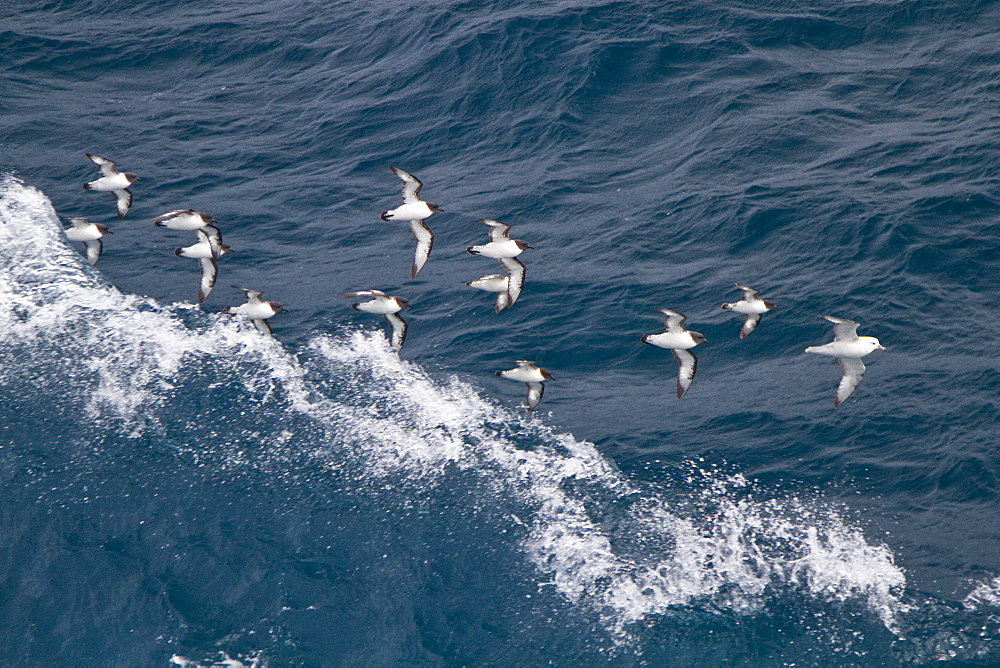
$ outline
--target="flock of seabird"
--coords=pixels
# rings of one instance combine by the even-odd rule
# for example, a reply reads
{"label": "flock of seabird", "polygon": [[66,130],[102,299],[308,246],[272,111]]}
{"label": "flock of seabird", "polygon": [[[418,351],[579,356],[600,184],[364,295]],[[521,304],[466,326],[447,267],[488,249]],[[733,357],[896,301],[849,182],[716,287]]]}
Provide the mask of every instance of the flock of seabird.
{"label": "flock of seabird", "polygon": [[[480,218],[489,228],[489,243],[466,247],[467,253],[497,259],[507,273],[486,275],[465,284],[470,287],[496,294],[495,313],[510,308],[516,303],[524,287],[526,267],[517,257],[531,247],[525,240],[509,238],[510,225],[497,220]],[[196,232],[197,243],[174,250],[175,256],[198,259],[201,267],[201,279],[197,292],[199,304],[207,298],[216,281],[219,257],[233,250],[224,243],[215,219],[209,214],[186,209],[171,211],[152,219],[157,226]],[[838,406],[854,392],[866,369],[860,359],[875,350],[885,350],[876,337],[857,335],[858,322],[823,314],[822,318],[834,323],[834,341],[824,345],[807,347],[804,352],[836,357],[843,372],[833,405]],[[434,236],[426,221],[433,213],[443,211],[437,204],[420,199],[422,182],[415,176],[393,166],[388,167],[402,182],[402,206],[381,212],[381,220],[407,222],[416,242],[410,277],[416,277],[425,265],[433,248]],[[643,335],[641,342],[671,350],[678,364],[677,397],[682,398],[691,387],[697,367],[697,359],[691,349],[707,340],[703,334],[685,328],[686,315],[664,307],[656,307],[666,318],[663,333]],[[351,306],[356,310],[384,316],[391,327],[390,345],[398,352],[406,340],[407,323],[398,313],[411,304],[405,297],[388,295],[377,288],[340,293],[340,297],[365,298]],[[83,185],[84,190],[114,192],[119,220],[128,213],[132,202],[131,184],[141,179],[132,172],[119,172],[114,161],[87,153],[87,157],[100,168],[101,178]],[[263,291],[232,286],[245,292],[246,303],[224,308],[224,314],[246,316],[263,334],[272,335],[269,319],[284,309],[281,303],[263,300]],[[497,376],[525,384],[527,388],[526,409],[532,411],[542,399],[545,381],[553,378],[551,372],[527,360],[518,360],[515,369],[496,371]],[[763,314],[775,308],[774,302],[760,297],[756,289],[736,283],[744,295],[739,301],[723,304],[721,308],[745,315],[739,336],[742,340],[756,329]],[[77,217],[68,219],[73,226],[65,230],[68,240],[84,242],[89,263],[95,265],[102,253],[101,237],[112,232],[106,225]]]}

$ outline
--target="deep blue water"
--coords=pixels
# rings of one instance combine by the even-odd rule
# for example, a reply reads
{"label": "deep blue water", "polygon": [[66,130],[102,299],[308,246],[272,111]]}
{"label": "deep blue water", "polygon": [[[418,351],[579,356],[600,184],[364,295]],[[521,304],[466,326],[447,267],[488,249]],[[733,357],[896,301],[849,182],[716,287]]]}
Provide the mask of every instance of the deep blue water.
{"label": "deep blue water", "polygon": [[[1000,267],[1000,4],[962,1],[664,2],[97,2],[73,1],[8,4],[0,24],[0,586],[0,663],[16,665],[167,665],[174,654],[202,663],[228,656],[267,665],[890,665],[937,662],[1000,664],[1000,348],[996,329]],[[487,238],[480,216],[504,220],[529,243],[526,286],[515,308],[494,315],[491,296],[463,284],[500,267],[463,249]],[[189,207],[213,213],[234,253],[220,259],[219,285],[199,308],[197,263],[171,254],[194,235],[153,227],[154,215]],[[832,336],[820,312],[856,320],[889,349],[867,357],[868,371],[854,396],[835,410],[836,362],[802,352]],[[413,243],[406,226],[377,218],[400,198],[389,163],[415,173],[444,212],[428,219],[438,238],[424,273],[409,279]],[[662,329],[657,305],[682,311],[706,338],[692,390],[677,401],[673,356],[638,340]],[[377,287],[411,299],[409,338],[399,357],[387,345],[381,318],[353,311],[339,292]],[[98,174],[83,152],[106,156],[141,176],[130,215],[118,222],[112,195],[80,189]],[[243,298],[230,284],[259,288],[288,308],[273,319],[275,341],[220,311]],[[555,374],[535,415],[522,411],[524,388],[492,374],[523,358],[536,360]],[[735,282],[756,286],[779,306],[748,339],[739,340],[740,318],[718,307],[738,297]],[[95,269],[60,234],[61,218],[79,215],[113,226]]]}

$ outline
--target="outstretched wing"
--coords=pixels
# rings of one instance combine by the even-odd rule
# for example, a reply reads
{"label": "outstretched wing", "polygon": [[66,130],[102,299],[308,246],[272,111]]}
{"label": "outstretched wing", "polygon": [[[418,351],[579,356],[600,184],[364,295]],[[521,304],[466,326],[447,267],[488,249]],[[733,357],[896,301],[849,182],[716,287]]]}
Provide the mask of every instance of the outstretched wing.
{"label": "outstretched wing", "polygon": [[513,258],[501,258],[497,261],[509,271],[509,281],[508,290],[509,302],[506,306],[510,307],[516,302],[522,290],[525,279],[526,267],[519,259]]}
{"label": "outstretched wing", "polygon": [[264,319],[252,319],[251,321],[254,325],[260,332],[264,334],[273,336],[273,330],[268,320]]}
{"label": "outstretched wing", "polygon": [[544,384],[540,382],[530,382],[526,384],[528,390],[526,400],[526,406],[528,411],[532,410],[537,406],[541,399],[544,392]]}
{"label": "outstretched wing", "polygon": [[756,289],[743,285],[736,283],[735,286],[743,292],[743,299],[749,301],[758,298],[759,293]]}
{"label": "outstretched wing", "polygon": [[233,285],[232,288],[242,290],[245,294],[248,303],[253,302],[258,302],[262,301],[263,291],[256,290],[244,288],[237,286]]}
{"label": "outstretched wing", "polygon": [[102,176],[109,176],[115,174],[117,171],[115,162],[99,156],[87,153],[85,153],[86,157],[99,166]]}
{"label": "outstretched wing", "polygon": [[860,358],[837,358],[843,373],[837,392],[834,404],[837,407],[853,394],[861,379],[865,372],[866,368]]}
{"label": "outstretched wing", "polygon": [[186,210],[173,210],[166,213],[158,216],[151,220],[156,223],[165,221],[176,217],[182,214],[192,214],[195,212],[191,209]]}
{"label": "outstretched wing", "polygon": [[401,348],[405,340],[408,327],[406,321],[396,313],[389,313],[384,316],[392,327],[391,346],[398,352]]}
{"label": "outstretched wing", "polygon": [[511,303],[509,293],[508,291],[497,292],[495,308],[495,312],[498,313],[504,309],[510,307]]}
{"label": "outstretched wing", "polygon": [[489,219],[478,219],[482,222],[490,227],[490,238],[492,242],[503,241],[509,239],[508,233],[511,226],[500,221]]}
{"label": "outstretched wing", "polygon": [[87,240],[83,242],[85,244],[88,262],[92,265],[96,265],[102,253],[102,243],[100,239],[96,239],[92,240]]}
{"label": "outstretched wing", "polygon": [[672,333],[682,333],[684,329],[683,325],[686,320],[686,316],[678,312],[662,307],[657,307],[656,310],[667,316],[665,319],[665,330]]}
{"label": "outstretched wing", "polygon": [[414,278],[418,275],[426,262],[433,246],[434,236],[433,232],[428,227],[423,220],[410,220],[410,225],[411,231],[417,242],[413,263],[411,270],[411,277]]}
{"label": "outstretched wing", "polygon": [[744,338],[755,330],[761,319],[761,314],[747,314],[740,332],[740,339]]}
{"label": "outstretched wing", "polygon": [[402,170],[390,165],[389,168],[403,181],[402,194],[403,200],[405,204],[414,203],[420,201],[419,194],[423,184],[418,178]]}
{"label": "outstretched wing", "polygon": [[114,192],[116,199],[118,218],[121,219],[128,213],[132,203],[132,193],[127,187],[126,189],[116,190]]}
{"label": "outstretched wing", "polygon": [[860,323],[849,320],[827,315],[820,314],[820,316],[834,324],[834,334],[835,340],[839,340],[852,341],[858,338],[856,331]]}
{"label": "outstretched wing", "polygon": [[216,281],[217,273],[217,263],[215,258],[200,258],[199,261],[201,269],[201,277],[198,292],[198,299],[199,303],[203,302],[211,292]]}
{"label": "outstretched wing", "polygon": [[672,352],[679,365],[679,371],[677,381],[677,398],[682,398],[686,393],[693,381],[697,366],[697,359],[695,355],[688,350],[682,349],[673,349]]}
{"label": "outstretched wing", "polygon": [[213,258],[219,258],[222,253],[222,237],[219,228],[213,225],[207,225],[196,230],[196,234],[200,242],[208,243],[212,254]]}
{"label": "outstretched wing", "polygon": [[383,297],[387,294],[379,290],[361,290],[359,291],[355,291],[340,293],[337,296],[348,297],[376,297],[380,296]]}

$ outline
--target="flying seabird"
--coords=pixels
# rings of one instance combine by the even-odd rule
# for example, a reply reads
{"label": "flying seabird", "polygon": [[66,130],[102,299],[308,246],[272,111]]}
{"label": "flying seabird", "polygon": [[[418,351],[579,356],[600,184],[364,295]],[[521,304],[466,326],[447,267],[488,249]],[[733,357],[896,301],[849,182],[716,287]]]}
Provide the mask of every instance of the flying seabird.
{"label": "flying seabird", "polygon": [[403,181],[402,191],[403,205],[395,209],[383,211],[380,216],[383,221],[400,220],[409,222],[411,231],[417,242],[411,273],[411,277],[416,277],[422,269],[428,258],[433,245],[434,235],[424,221],[435,212],[441,211],[437,204],[420,199],[419,194],[423,184],[418,178],[402,170],[390,165],[389,169]]}
{"label": "flying seabird", "polygon": [[544,381],[553,379],[551,372],[544,368],[536,366],[533,361],[517,360],[517,367],[513,369],[494,372],[497,376],[511,380],[525,383],[528,389],[526,400],[526,407],[528,411],[533,410],[541,400],[544,390]]}
{"label": "flying seabird", "polygon": [[401,348],[405,340],[408,326],[406,322],[398,313],[402,308],[411,306],[407,298],[396,296],[389,296],[379,290],[362,290],[342,293],[338,296],[349,297],[372,297],[368,301],[351,304],[355,310],[376,314],[384,315],[392,328],[391,345],[398,352]]}
{"label": "flying seabird", "polygon": [[68,218],[73,227],[64,230],[68,240],[83,242],[86,248],[87,259],[91,265],[95,266],[102,253],[102,243],[100,239],[104,234],[113,234],[107,225],[100,223],[91,223],[87,218],[81,217]]}
{"label": "flying seabird", "polygon": [[508,307],[513,305],[518,299],[524,284],[526,268],[524,264],[515,258],[525,250],[533,248],[523,239],[512,239],[507,235],[511,227],[507,224],[499,221],[488,219],[478,219],[490,227],[490,242],[483,245],[467,246],[466,251],[474,255],[482,255],[496,259],[509,271],[509,302]]}
{"label": "flying seabird", "polygon": [[198,212],[190,209],[170,211],[157,217],[152,220],[157,226],[171,229],[192,231],[216,223],[215,219],[209,214],[202,212]]}
{"label": "flying seabird", "polygon": [[828,315],[820,314],[822,318],[834,323],[834,341],[820,346],[806,347],[805,352],[837,357],[843,374],[836,395],[834,404],[836,408],[852,395],[866,370],[861,358],[876,350],[886,350],[876,337],[866,336],[859,337],[856,331],[860,323]]}
{"label": "flying seabird", "polygon": [[466,283],[466,285],[487,292],[496,293],[496,297],[495,312],[498,313],[502,310],[510,305],[509,289],[510,281],[509,275],[494,274],[488,275]]}
{"label": "flying seabird", "polygon": [[132,194],[128,186],[141,179],[133,172],[118,172],[115,162],[102,157],[87,153],[86,157],[99,166],[102,177],[94,181],[83,184],[84,190],[109,191],[115,193],[118,217],[121,220],[129,211],[132,201]]}
{"label": "flying seabird", "polygon": [[656,310],[666,315],[664,332],[659,334],[647,334],[642,336],[642,342],[671,350],[680,367],[677,382],[677,397],[682,398],[692,383],[697,367],[697,358],[688,350],[701,343],[707,343],[707,339],[701,333],[685,329],[683,325],[687,317],[682,314],[663,307],[657,307]]}
{"label": "flying seabird", "polygon": [[244,304],[234,307],[226,307],[222,312],[231,315],[240,314],[250,318],[256,328],[264,334],[274,335],[268,319],[277,313],[286,310],[280,303],[261,300],[264,292],[235,286],[230,287],[244,291],[247,300]]}
{"label": "flying seabird", "polygon": [[722,303],[721,308],[727,310],[731,310],[745,315],[745,320],[740,332],[740,339],[744,338],[756,328],[760,321],[762,314],[777,307],[772,301],[760,298],[757,290],[737,283],[736,287],[743,291],[743,300],[731,303]]}
{"label": "flying seabird", "polygon": [[201,267],[201,279],[198,291],[198,299],[199,303],[203,302],[210,293],[215,283],[217,274],[217,261],[220,256],[233,250],[232,248],[222,242],[221,234],[215,226],[207,225],[195,231],[199,241],[195,245],[175,249],[174,254],[179,257],[198,259]]}

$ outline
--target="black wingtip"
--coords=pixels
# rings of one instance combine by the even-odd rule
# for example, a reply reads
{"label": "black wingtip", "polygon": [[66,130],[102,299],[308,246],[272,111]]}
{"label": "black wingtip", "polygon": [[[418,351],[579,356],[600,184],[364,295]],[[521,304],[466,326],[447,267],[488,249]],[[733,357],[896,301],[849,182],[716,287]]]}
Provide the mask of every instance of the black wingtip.
{"label": "black wingtip", "polygon": [[472,246],[468,246],[466,249],[468,253],[473,254],[471,255],[476,255],[480,254],[480,252],[475,250],[474,251]]}
{"label": "black wingtip", "polygon": [[175,249],[174,254],[175,256],[180,257],[183,249],[182,247],[179,247]]}

